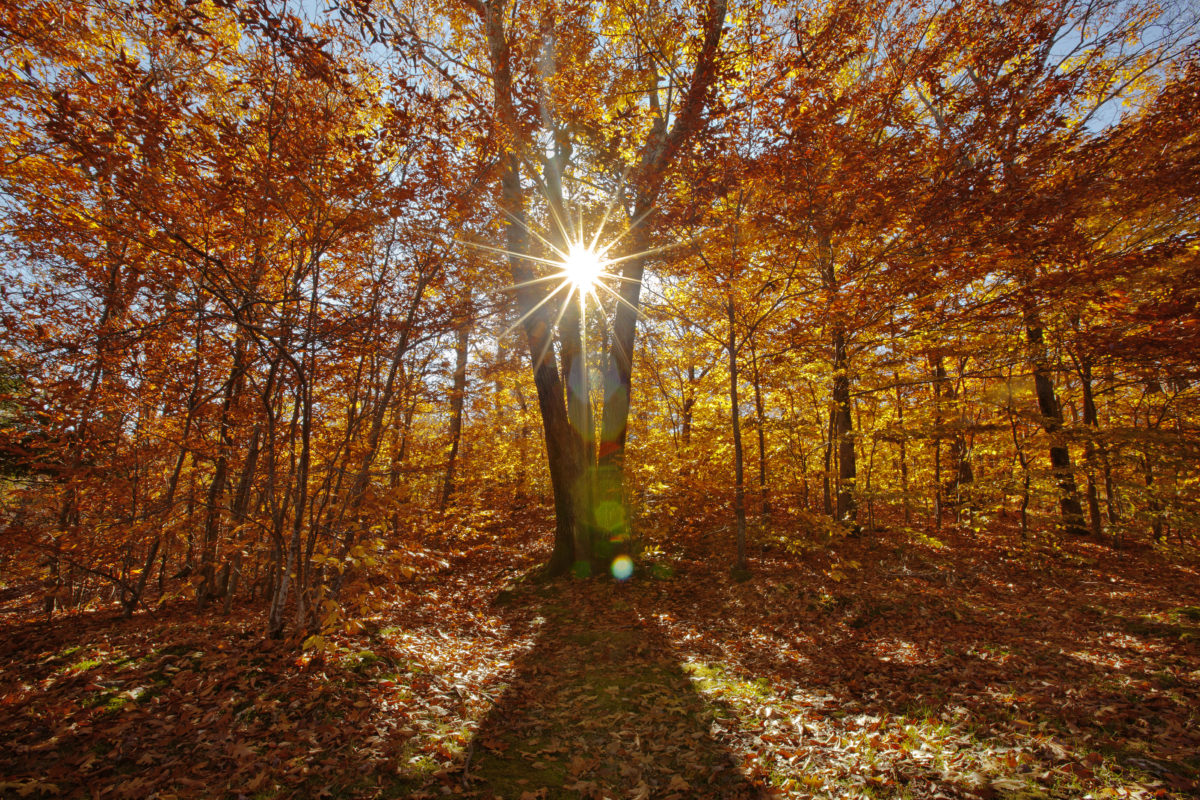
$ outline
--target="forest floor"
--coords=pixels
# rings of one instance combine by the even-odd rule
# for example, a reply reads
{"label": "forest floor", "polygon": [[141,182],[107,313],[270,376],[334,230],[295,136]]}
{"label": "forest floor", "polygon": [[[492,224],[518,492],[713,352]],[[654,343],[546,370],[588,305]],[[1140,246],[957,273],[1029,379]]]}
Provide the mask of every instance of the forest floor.
{"label": "forest floor", "polygon": [[312,798],[402,797],[559,798],[821,797],[826,798],[1180,798],[1200,796],[1200,571],[1196,551],[1106,547],[1090,541],[1029,545],[1009,530],[935,537],[897,530],[787,548],[755,541],[751,580],[729,577],[727,533],[681,533],[651,550],[630,582],[533,579],[548,540],[544,527],[523,523],[458,529],[413,549],[414,578],[393,592],[391,607],[358,634],[330,636],[319,653],[263,639],[264,619],[244,606],[227,618],[168,604],[125,621],[109,609],[46,618],[23,615],[13,600],[0,622],[0,796]]}

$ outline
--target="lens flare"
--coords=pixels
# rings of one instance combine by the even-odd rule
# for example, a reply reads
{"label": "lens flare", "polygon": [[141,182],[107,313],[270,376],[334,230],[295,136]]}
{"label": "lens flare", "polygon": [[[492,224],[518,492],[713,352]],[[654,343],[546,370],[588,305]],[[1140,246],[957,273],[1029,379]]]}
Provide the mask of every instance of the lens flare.
{"label": "lens flare", "polygon": [[614,578],[620,581],[628,580],[632,575],[634,570],[634,565],[632,560],[629,556],[621,555],[613,560],[611,567],[611,571]]}
{"label": "lens flare", "polygon": [[566,279],[577,291],[588,292],[605,273],[604,262],[601,255],[582,243],[574,243],[568,249],[567,256],[563,261],[563,273]]}

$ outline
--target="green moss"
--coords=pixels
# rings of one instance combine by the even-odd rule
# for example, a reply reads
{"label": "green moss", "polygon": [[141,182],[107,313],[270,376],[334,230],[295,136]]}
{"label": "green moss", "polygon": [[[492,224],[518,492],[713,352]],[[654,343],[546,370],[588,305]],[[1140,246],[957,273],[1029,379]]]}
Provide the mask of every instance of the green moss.
{"label": "green moss", "polygon": [[671,564],[655,562],[648,564],[644,574],[649,575],[652,579],[665,581],[673,579],[675,575],[675,569]]}
{"label": "green moss", "polygon": [[1182,620],[1192,620],[1181,608],[1166,614],[1166,619],[1159,619],[1164,615],[1144,615],[1137,619],[1126,620],[1124,626],[1128,632],[1143,636],[1150,636],[1181,641],[1188,641],[1200,638],[1200,627],[1188,624]]}
{"label": "green moss", "polygon": [[110,697],[104,705],[104,711],[109,714],[114,714],[120,712],[125,706],[131,702],[131,698],[124,695],[115,695]]}
{"label": "green moss", "polygon": [[81,701],[80,707],[84,709],[101,707],[104,714],[115,714],[134,703],[148,703],[157,692],[147,687],[138,687],[129,691],[120,692],[104,691],[89,695]]}
{"label": "green moss", "polygon": [[762,676],[751,681],[743,680],[726,672],[722,666],[697,662],[688,662],[683,665],[684,671],[692,675],[696,686],[703,692],[730,696],[734,699],[763,701],[771,698],[770,682]]}
{"label": "green moss", "polygon": [[1180,607],[1173,612],[1175,616],[1185,618],[1194,621],[1200,621],[1200,606],[1188,606],[1184,607]]}

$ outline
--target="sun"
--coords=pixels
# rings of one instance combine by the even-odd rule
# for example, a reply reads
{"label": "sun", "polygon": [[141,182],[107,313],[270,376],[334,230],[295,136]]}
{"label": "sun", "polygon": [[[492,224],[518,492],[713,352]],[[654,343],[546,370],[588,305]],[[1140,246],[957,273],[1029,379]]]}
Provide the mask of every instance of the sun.
{"label": "sun", "polygon": [[562,272],[567,282],[571,284],[573,288],[582,293],[588,293],[605,274],[605,261],[602,255],[581,242],[571,243],[562,264]]}

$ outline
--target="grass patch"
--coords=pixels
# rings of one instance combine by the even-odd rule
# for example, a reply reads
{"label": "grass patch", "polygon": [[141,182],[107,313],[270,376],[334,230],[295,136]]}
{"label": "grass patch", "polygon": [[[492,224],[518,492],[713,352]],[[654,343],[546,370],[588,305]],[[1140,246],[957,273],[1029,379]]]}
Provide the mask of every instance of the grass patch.
{"label": "grass patch", "polygon": [[771,699],[772,695],[769,681],[762,677],[751,680],[744,680],[728,672],[720,665],[692,661],[682,664],[684,671],[692,676],[692,681],[701,692],[737,701],[763,701]]}

